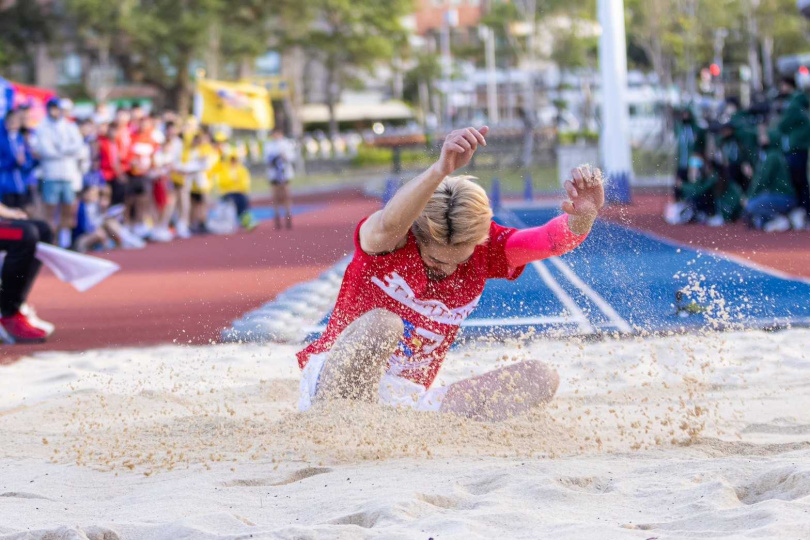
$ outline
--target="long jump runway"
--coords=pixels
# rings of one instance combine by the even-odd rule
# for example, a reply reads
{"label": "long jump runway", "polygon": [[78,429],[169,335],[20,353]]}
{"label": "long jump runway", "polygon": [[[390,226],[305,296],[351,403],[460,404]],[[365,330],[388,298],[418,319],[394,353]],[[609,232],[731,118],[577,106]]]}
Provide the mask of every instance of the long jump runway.
{"label": "long jump runway", "polygon": [[[670,240],[608,221],[599,220],[585,243],[570,254],[530,264],[517,281],[493,280],[488,282],[477,309],[464,324],[460,338],[474,338],[483,336],[512,337],[530,333],[552,336],[677,332],[704,329],[772,328],[810,325],[810,280],[790,277],[727,255],[680,245]],[[259,310],[259,314],[283,316],[285,330],[295,320],[302,325],[299,332],[284,334],[281,341],[313,340],[325,327],[332,302],[324,302],[325,311],[312,312],[312,300],[319,295],[336,296],[342,273],[349,260],[345,259],[314,282],[297,286]],[[530,227],[542,225],[560,213],[558,208],[535,204],[530,206],[508,206],[496,212],[495,220],[507,226]],[[224,339],[275,339],[260,330],[251,336],[256,324],[234,324],[242,332],[225,331]]]}

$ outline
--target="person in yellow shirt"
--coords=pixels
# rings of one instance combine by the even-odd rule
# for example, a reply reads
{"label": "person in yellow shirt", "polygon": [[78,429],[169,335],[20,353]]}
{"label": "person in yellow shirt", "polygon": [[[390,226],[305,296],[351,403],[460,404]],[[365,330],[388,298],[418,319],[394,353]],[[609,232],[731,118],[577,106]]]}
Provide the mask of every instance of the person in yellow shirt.
{"label": "person in yellow shirt", "polygon": [[195,164],[191,176],[191,232],[205,233],[209,202],[209,196],[213,186],[211,179],[211,171],[220,160],[216,149],[211,143],[210,134],[203,128],[193,139],[189,152],[189,162]]}
{"label": "person in yellow shirt", "polygon": [[240,222],[245,229],[252,230],[256,225],[250,210],[250,204],[248,196],[251,188],[251,177],[248,168],[241,162],[238,153],[235,149],[225,149],[221,160],[212,170],[211,175],[223,201],[230,201],[235,205]]}

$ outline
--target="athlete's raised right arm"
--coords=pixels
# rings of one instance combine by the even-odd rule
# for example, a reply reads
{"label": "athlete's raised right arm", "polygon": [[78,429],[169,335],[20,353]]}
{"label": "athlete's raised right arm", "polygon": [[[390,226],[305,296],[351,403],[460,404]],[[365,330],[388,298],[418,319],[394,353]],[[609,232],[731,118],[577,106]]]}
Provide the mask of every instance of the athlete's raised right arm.
{"label": "athlete's raised right arm", "polygon": [[363,251],[370,254],[391,252],[405,245],[408,231],[419,216],[435,191],[444,178],[468,164],[479,144],[486,146],[485,136],[488,131],[488,127],[477,129],[471,127],[451,132],[445,140],[438,161],[420,175],[403,186],[386,205],[382,210],[376,212],[363,223],[360,230],[360,241]]}

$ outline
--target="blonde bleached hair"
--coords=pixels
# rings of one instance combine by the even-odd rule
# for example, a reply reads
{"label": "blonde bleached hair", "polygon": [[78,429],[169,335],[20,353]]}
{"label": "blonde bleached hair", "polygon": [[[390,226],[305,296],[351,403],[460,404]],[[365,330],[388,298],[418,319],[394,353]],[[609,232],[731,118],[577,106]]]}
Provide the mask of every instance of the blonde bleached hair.
{"label": "blonde bleached hair", "polygon": [[421,243],[435,242],[445,246],[478,245],[485,243],[489,237],[490,226],[493,215],[486,192],[481,186],[474,182],[474,177],[466,176],[446,177],[435,191],[422,213],[414,223],[412,231]]}

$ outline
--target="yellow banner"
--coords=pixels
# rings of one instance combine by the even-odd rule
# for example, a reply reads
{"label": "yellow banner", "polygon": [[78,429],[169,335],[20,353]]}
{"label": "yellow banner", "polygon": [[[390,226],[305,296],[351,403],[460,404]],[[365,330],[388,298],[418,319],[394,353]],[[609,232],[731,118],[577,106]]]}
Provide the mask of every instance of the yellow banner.
{"label": "yellow banner", "polygon": [[274,117],[268,92],[265,88],[249,83],[238,83],[202,79],[197,82],[197,94],[195,98],[195,114],[203,125],[227,125],[237,129],[259,130],[263,129],[268,130],[274,128]]}
{"label": "yellow banner", "polygon": [[277,76],[267,76],[265,77],[254,77],[250,78],[250,82],[263,87],[268,91],[271,100],[281,100],[290,97],[291,91],[290,83],[285,77]]}

